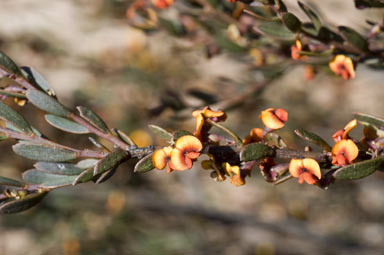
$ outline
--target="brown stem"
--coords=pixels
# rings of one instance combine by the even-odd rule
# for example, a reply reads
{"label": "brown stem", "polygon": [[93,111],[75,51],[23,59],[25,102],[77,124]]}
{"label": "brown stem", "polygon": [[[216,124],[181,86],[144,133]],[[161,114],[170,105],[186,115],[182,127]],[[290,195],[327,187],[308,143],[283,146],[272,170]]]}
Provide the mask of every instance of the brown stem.
{"label": "brown stem", "polygon": [[131,146],[127,144],[111,134],[112,133],[105,133],[100,130],[79,116],[78,116],[73,113],[71,113],[68,117],[70,118],[81,125],[87,128],[89,131],[102,138],[109,141],[114,144],[118,146],[125,151],[127,150],[127,147]]}
{"label": "brown stem", "polygon": [[315,159],[320,162],[327,162],[329,161],[329,157],[327,153],[313,152],[299,151],[283,149],[276,149],[276,156],[279,158],[284,158],[288,159],[297,158],[311,158]]}

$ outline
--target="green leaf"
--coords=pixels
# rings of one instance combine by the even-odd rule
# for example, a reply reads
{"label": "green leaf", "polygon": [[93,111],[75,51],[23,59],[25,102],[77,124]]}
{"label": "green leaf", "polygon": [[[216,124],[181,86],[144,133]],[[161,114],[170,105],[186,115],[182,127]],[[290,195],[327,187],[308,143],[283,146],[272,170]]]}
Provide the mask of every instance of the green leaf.
{"label": "green leaf", "polygon": [[99,160],[95,159],[86,159],[79,161],[76,165],[76,167],[83,169],[87,169],[92,168],[96,165]]}
{"label": "green leaf", "polygon": [[98,128],[105,133],[109,133],[109,129],[103,120],[95,113],[91,110],[83,106],[78,106],[77,108],[80,114],[80,116],[96,127]]}
{"label": "green leaf", "polygon": [[377,127],[377,128],[384,129],[384,120],[374,116],[366,114],[360,113],[355,113],[354,115],[358,122],[362,123],[363,124],[370,124]]}
{"label": "green leaf", "polygon": [[119,149],[115,151],[110,153],[102,159],[97,163],[94,169],[94,175],[95,175],[106,172],[106,171],[118,166],[123,160],[127,158],[127,154],[123,150]]}
{"label": "green leaf", "polygon": [[339,30],[348,42],[355,47],[363,51],[369,51],[368,47],[368,43],[366,39],[360,34],[351,28],[344,26],[339,26],[338,28]]}
{"label": "green leaf", "polygon": [[301,31],[310,36],[313,37],[317,38],[318,34],[319,34],[319,32],[312,23],[310,23],[306,22],[302,24]]}
{"label": "green leaf", "polygon": [[30,194],[25,197],[21,199],[13,200],[12,201],[1,204],[0,209],[0,213],[8,214],[12,213],[16,213],[24,211],[38,204],[45,196],[48,192],[42,192],[40,193],[36,193]]}
{"label": "green leaf", "polygon": [[331,146],[324,140],[321,137],[314,133],[307,131],[303,129],[294,130],[296,131],[294,132],[300,137],[305,140],[318,146],[322,148],[323,150],[328,152],[332,150]]}
{"label": "green leaf", "polygon": [[116,173],[117,167],[113,168],[111,170],[107,171],[102,174],[101,175],[96,181],[95,183],[98,184],[102,183],[108,180],[109,179]]}
{"label": "green leaf", "polygon": [[257,19],[268,21],[275,21],[280,19],[278,18],[275,10],[271,7],[267,5],[263,5],[265,6],[249,6],[249,11],[248,9],[244,10],[246,13],[256,18]]}
{"label": "green leaf", "polygon": [[9,73],[17,76],[21,76],[22,75],[20,69],[16,63],[10,58],[7,55],[0,51],[0,67]]}
{"label": "green leaf", "polygon": [[23,173],[23,179],[24,179],[26,183],[36,185],[43,188],[56,188],[71,185],[73,182],[77,177],[76,175],[63,175],[53,174],[35,169],[30,169],[32,170],[28,170]]}
{"label": "green leaf", "polygon": [[266,143],[270,146],[276,146],[281,149],[283,148],[287,148],[287,146],[283,139],[278,134],[271,132],[272,133],[268,133],[264,138]]}
{"label": "green leaf", "polygon": [[321,27],[322,25],[320,20],[317,14],[310,8],[306,5],[299,1],[298,2],[298,3],[301,9],[302,9],[312,22],[314,26],[314,28],[318,31]]}
{"label": "green leaf", "polygon": [[146,156],[136,163],[134,170],[134,172],[142,173],[150,171],[154,169],[155,168],[152,161],[152,157],[153,153],[150,154]]}
{"label": "green leaf", "polygon": [[261,22],[258,27],[258,28],[261,32],[267,36],[268,36],[272,37],[276,39],[283,40],[291,41],[295,39],[296,37],[295,33],[293,33],[285,26],[280,22]]}
{"label": "green leaf", "polygon": [[178,130],[174,132],[173,135],[173,140],[174,142],[181,137],[187,135],[194,135],[190,132],[185,130]]}
{"label": "green leaf", "polygon": [[93,173],[93,169],[90,169],[83,171],[81,174],[76,177],[72,184],[73,185],[79,184],[80,183],[84,183],[89,181],[93,179],[94,177]]}
{"label": "green leaf", "polygon": [[275,155],[275,150],[271,147],[268,146],[261,143],[251,143],[253,144],[246,145],[242,150],[240,153],[240,160],[245,162],[250,161],[261,159],[267,157],[271,157]]}
{"label": "green leaf", "polygon": [[83,169],[79,168],[74,164],[66,163],[43,162],[42,162],[39,162],[34,165],[35,169],[53,174],[64,175],[78,175],[83,172]]}
{"label": "green leaf", "polygon": [[173,135],[164,129],[158,126],[154,125],[149,125],[150,130],[155,134],[157,135],[165,141],[170,144],[174,143],[173,142]]}
{"label": "green leaf", "polygon": [[29,142],[20,142],[12,147],[15,153],[26,158],[39,161],[54,162],[63,162],[72,160],[78,158],[77,152],[63,148],[52,145],[37,144]]}
{"label": "green leaf", "polygon": [[293,32],[297,32],[301,30],[302,23],[301,22],[294,14],[287,12],[282,15],[282,20],[286,27]]}
{"label": "green leaf", "polygon": [[41,91],[35,90],[28,90],[26,94],[27,97],[30,102],[38,108],[45,111],[62,117],[66,117],[70,115],[70,111],[61,104],[54,98],[48,95]]}
{"label": "green leaf", "polygon": [[23,66],[25,67],[21,67],[21,71],[24,77],[31,83],[49,95],[55,97],[56,95],[55,91],[54,91],[48,83],[44,78],[42,78],[44,77],[31,67],[29,67]]}
{"label": "green leaf", "polygon": [[354,0],[355,4],[355,7],[359,9],[372,8],[384,8],[384,2],[381,0]]}
{"label": "green leaf", "polygon": [[166,19],[160,17],[159,20],[159,24],[168,32],[172,35],[177,36],[181,36],[185,34],[185,31],[183,26],[180,22]]}
{"label": "green leaf", "polygon": [[0,103],[0,118],[10,123],[14,126],[23,131],[29,134],[33,133],[33,132],[29,124],[24,118],[24,117],[10,107],[5,104],[1,102]]}
{"label": "green leaf", "polygon": [[243,53],[247,51],[247,48],[240,45],[236,43],[229,39],[226,35],[222,34],[216,37],[216,43],[219,47],[224,49],[230,52],[237,53]]}
{"label": "green leaf", "polygon": [[79,134],[85,134],[89,133],[89,130],[85,127],[75,122],[69,120],[65,118],[60,117],[55,115],[50,114],[46,114],[45,117],[46,121],[53,126],[61,130],[72,133]]}
{"label": "green leaf", "polygon": [[24,183],[21,182],[17,180],[11,179],[6,177],[0,176],[0,185],[13,186],[20,187],[24,187]]}
{"label": "green leaf", "polygon": [[377,158],[360,162],[355,164],[345,166],[335,171],[336,172],[332,175],[337,179],[350,180],[354,180],[358,179],[363,178],[372,174],[376,171],[379,170],[384,170],[384,157],[382,156]]}
{"label": "green leaf", "polygon": [[[345,42],[344,41],[344,40],[339,34],[334,32],[328,28],[324,26],[322,26],[318,32],[317,38],[323,42],[329,42],[333,41],[341,43]],[[328,50],[331,51],[333,50]]]}

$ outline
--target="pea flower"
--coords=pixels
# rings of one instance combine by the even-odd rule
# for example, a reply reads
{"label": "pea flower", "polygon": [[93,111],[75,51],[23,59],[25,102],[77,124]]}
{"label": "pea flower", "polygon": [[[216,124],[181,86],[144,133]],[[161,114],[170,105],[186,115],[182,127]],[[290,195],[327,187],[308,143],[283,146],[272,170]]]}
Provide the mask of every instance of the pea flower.
{"label": "pea flower", "polygon": [[225,120],[227,116],[226,116],[225,112],[221,111],[222,110],[216,111],[212,111],[209,107],[205,107],[205,108],[201,110],[197,110],[193,111],[192,115],[196,118],[195,120],[196,130],[193,134],[200,139],[202,139],[202,132],[204,124],[206,119],[210,119],[216,122],[226,121]]}
{"label": "pea flower", "polygon": [[291,46],[291,58],[295,60],[299,60],[303,57],[300,54],[300,53],[302,50],[302,45],[300,41],[298,40],[297,39],[295,45]]}
{"label": "pea flower", "polygon": [[200,151],[204,148],[200,140],[194,136],[190,135],[186,135],[179,138],[175,143],[175,148],[171,152],[171,163],[174,168],[174,170],[183,171],[187,169],[191,169],[194,160],[200,156]]}
{"label": "pea flower", "polygon": [[319,180],[321,179],[321,172],[320,167],[316,160],[309,158],[307,158],[303,159],[291,159],[289,167],[289,171],[292,177],[299,178],[298,181],[301,185],[304,181],[309,184],[314,184]]}
{"label": "pea flower", "polygon": [[288,119],[288,115],[287,111],[281,108],[276,109],[276,110],[273,108],[269,108],[263,111],[262,111],[260,116],[259,116],[266,127],[272,129],[279,129],[285,126],[284,122],[285,123]]}
{"label": "pea flower", "polygon": [[341,166],[346,165],[352,163],[353,160],[357,158],[358,154],[358,148],[356,144],[350,139],[342,139],[333,146],[332,151],[332,164]]}
{"label": "pea flower", "polygon": [[330,61],[329,66],[332,71],[337,75],[338,75],[342,76],[344,80],[347,80],[355,78],[355,74],[354,65],[352,59],[343,55],[337,55],[334,59]]}
{"label": "pea flower", "polygon": [[248,144],[262,141],[263,134],[263,130],[259,128],[254,128],[249,132],[251,133],[242,140],[242,141],[244,145]]}
{"label": "pea flower", "polygon": [[225,171],[230,177],[230,181],[233,185],[237,186],[241,186],[245,184],[245,180],[243,176],[241,174],[240,167],[238,166],[232,166],[227,162],[226,162],[222,164],[222,167]]}
{"label": "pea flower", "polygon": [[349,139],[348,133],[354,128],[357,126],[357,120],[355,119],[351,121],[344,127],[345,128],[339,130],[332,135],[334,136],[332,136],[335,142],[338,142],[343,139]]}
{"label": "pea flower", "polygon": [[173,149],[171,146],[169,146],[157,150],[153,153],[152,160],[154,167],[160,170],[166,168],[167,172],[169,173],[176,168],[172,166],[171,159],[171,153]]}
{"label": "pea flower", "polygon": [[174,0],[152,0],[152,3],[156,8],[161,9],[165,9],[173,5],[174,4]]}

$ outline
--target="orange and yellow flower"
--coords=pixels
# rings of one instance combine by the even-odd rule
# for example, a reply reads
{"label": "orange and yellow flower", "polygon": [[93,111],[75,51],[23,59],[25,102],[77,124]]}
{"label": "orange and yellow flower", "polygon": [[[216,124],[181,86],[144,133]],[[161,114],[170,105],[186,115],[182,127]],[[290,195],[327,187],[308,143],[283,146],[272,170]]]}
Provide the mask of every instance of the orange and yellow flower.
{"label": "orange and yellow flower", "polygon": [[154,167],[160,170],[161,170],[165,168],[169,174],[174,168],[171,162],[171,153],[173,149],[171,146],[169,146],[156,150],[153,154],[152,159]]}
{"label": "orange and yellow flower", "polygon": [[316,160],[309,158],[307,158],[303,159],[291,159],[289,167],[289,171],[292,177],[298,178],[298,181],[301,185],[304,181],[309,184],[314,184],[320,180],[321,178],[321,172],[320,167]]}
{"label": "orange and yellow flower", "polygon": [[263,134],[263,130],[259,128],[254,128],[249,132],[251,133],[242,140],[242,141],[244,145],[248,144],[262,141]]}
{"label": "orange and yellow flower", "polygon": [[352,79],[355,78],[355,74],[354,65],[352,59],[343,55],[336,55],[334,59],[330,61],[329,66],[332,71],[337,75],[338,75],[342,76],[344,80]]}
{"label": "orange and yellow flower", "polygon": [[200,156],[200,151],[204,148],[200,140],[194,136],[190,135],[186,135],[179,138],[175,143],[175,147],[171,153],[171,162],[174,170],[183,171],[187,169],[191,169],[194,160]]}
{"label": "orange and yellow flower", "polygon": [[285,126],[284,122],[285,123],[288,119],[288,115],[287,111],[281,108],[275,110],[274,108],[269,108],[263,111],[262,110],[260,117],[265,126],[271,129],[279,129]]}
{"label": "orange and yellow flower", "polygon": [[300,41],[298,40],[296,40],[296,44],[292,46],[291,47],[291,58],[295,60],[297,60],[301,59],[302,55],[301,57],[300,53],[302,50],[302,45]]}
{"label": "orange and yellow flower", "polygon": [[350,164],[354,161],[353,160],[357,158],[358,154],[358,148],[356,144],[350,139],[342,139],[333,146],[332,151],[332,164],[341,166],[345,165]]}
{"label": "orange and yellow flower", "polygon": [[226,162],[222,164],[222,167],[226,173],[226,174],[230,176],[230,181],[233,185],[237,186],[241,186],[245,184],[245,180],[243,176],[241,175],[241,171],[239,166],[232,166],[227,162]]}
{"label": "orange and yellow flower", "polygon": [[225,112],[221,111],[222,110],[216,111],[212,111],[209,107],[205,107],[205,108],[201,110],[197,110],[193,111],[192,115],[195,117],[196,130],[193,134],[200,139],[203,138],[200,136],[202,136],[201,132],[203,128],[206,119],[210,119],[216,122],[226,121],[225,120],[227,116],[226,116]]}
{"label": "orange and yellow flower", "polygon": [[174,4],[174,0],[152,0],[152,4],[157,8],[160,9],[164,9],[169,7],[173,5]]}
{"label": "orange and yellow flower", "polygon": [[333,136],[332,136],[335,142],[338,142],[343,139],[349,139],[348,133],[357,126],[357,120],[355,119],[351,121],[343,128],[345,129],[341,129],[334,133]]}

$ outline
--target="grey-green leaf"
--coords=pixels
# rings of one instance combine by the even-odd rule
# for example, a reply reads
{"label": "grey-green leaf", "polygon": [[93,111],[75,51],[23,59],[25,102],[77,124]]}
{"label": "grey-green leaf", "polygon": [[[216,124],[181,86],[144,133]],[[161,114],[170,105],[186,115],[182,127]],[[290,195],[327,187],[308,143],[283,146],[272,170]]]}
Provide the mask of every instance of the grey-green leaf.
{"label": "grey-green leaf", "polygon": [[307,141],[316,145],[320,147],[325,151],[329,152],[332,149],[330,145],[319,136],[317,134],[307,131],[303,129],[297,129],[299,130],[295,130],[295,132],[298,136]]}
{"label": "grey-green leaf", "polygon": [[149,125],[150,130],[155,134],[157,135],[165,141],[170,144],[174,143],[173,142],[173,135],[164,129],[158,126],[154,125]]}
{"label": "grey-green leaf", "polygon": [[25,171],[23,174],[23,178],[26,183],[31,184],[37,185],[44,188],[54,188],[66,186],[71,185],[73,182],[77,177],[76,175],[63,175],[53,174],[35,169],[30,169],[32,170]]}
{"label": "grey-green leaf", "polygon": [[93,169],[89,169],[84,171],[79,175],[78,175],[72,183],[72,185],[75,185],[80,183],[84,183],[89,181],[93,179],[94,177],[93,173]]}
{"label": "grey-green leaf", "polygon": [[267,36],[268,36],[272,37],[276,39],[283,40],[291,41],[295,39],[296,38],[296,34],[292,32],[285,26],[280,22],[260,22],[258,28],[261,32]]}
{"label": "grey-green leaf", "polygon": [[38,204],[45,196],[48,192],[43,192],[39,193],[36,193],[30,194],[25,197],[21,199],[18,199],[3,203],[0,207],[0,213],[8,214],[12,213],[16,213],[24,211]]}
{"label": "grey-green leaf", "polygon": [[320,20],[317,14],[310,8],[306,5],[299,1],[298,2],[298,3],[301,9],[302,9],[312,22],[314,26],[317,31],[321,28],[322,25]]}
{"label": "grey-green leaf", "polygon": [[362,123],[363,124],[370,124],[377,127],[377,128],[384,129],[384,120],[374,116],[366,114],[360,113],[355,113],[354,115],[358,122]]}
{"label": "grey-green leaf", "polygon": [[282,15],[282,20],[286,27],[293,32],[297,32],[301,30],[302,23],[301,22],[294,14],[287,12]]}
{"label": "grey-green leaf", "polygon": [[76,167],[76,165],[75,164],[67,163],[44,162],[39,162],[34,165],[35,169],[53,174],[64,175],[78,175],[84,171],[83,169]]}
{"label": "grey-green leaf", "polygon": [[153,153],[150,154],[146,156],[136,163],[134,170],[134,172],[142,173],[150,171],[154,169],[155,168],[152,161],[152,157]]}
{"label": "grey-green leaf", "polygon": [[70,111],[60,103],[54,98],[41,91],[35,90],[28,90],[26,94],[27,97],[30,102],[34,105],[40,109],[45,111],[62,117],[66,117],[70,115]]}
{"label": "grey-green leaf", "polygon": [[21,72],[20,69],[16,63],[10,58],[7,55],[0,51],[0,67],[7,71],[8,73],[13,74],[17,76],[21,76]]}
{"label": "grey-green leaf", "polygon": [[173,141],[175,141],[179,138],[186,135],[194,135],[190,132],[185,130],[179,130],[175,131],[172,135],[173,135]]}
{"label": "grey-green leaf", "polygon": [[48,114],[44,116],[48,123],[57,128],[64,131],[77,134],[85,134],[89,133],[89,130],[85,127],[77,123],[72,121],[65,118],[50,114]]}
{"label": "grey-green leaf", "polygon": [[337,170],[333,175],[336,179],[350,180],[354,180],[358,179],[363,178],[372,174],[376,171],[379,170],[384,170],[384,156],[382,156],[377,158],[360,162],[355,164],[345,166]]}
{"label": "grey-green leaf", "polygon": [[24,117],[7,105],[1,102],[0,103],[0,118],[10,123],[14,126],[25,132],[29,134],[33,132],[29,124],[24,118]]}
{"label": "grey-green leaf", "polygon": [[67,149],[50,145],[36,144],[29,142],[20,142],[12,147],[15,153],[26,158],[34,160],[50,162],[63,162],[72,160],[77,158],[78,156],[77,152]]}
{"label": "grey-green leaf", "polygon": [[353,29],[345,26],[338,26],[339,30],[348,42],[355,47],[363,51],[368,51],[368,42],[363,36]]}
{"label": "grey-green leaf", "polygon": [[275,155],[275,151],[273,148],[261,143],[251,143],[253,144],[246,145],[242,150],[240,153],[240,160],[245,162],[249,161],[258,160],[267,157],[271,157]]}
{"label": "grey-green leaf", "polygon": [[95,113],[91,110],[83,106],[78,106],[77,108],[80,114],[80,116],[96,127],[98,127],[102,131],[105,133],[109,133],[109,129],[103,120]]}
{"label": "grey-green leaf", "polygon": [[21,66],[21,71],[24,77],[31,83],[45,92],[49,95],[55,97],[56,95],[55,91],[54,91],[48,83],[44,78],[42,78],[44,77],[31,67],[29,67],[23,66],[22,68]]}
{"label": "grey-green leaf", "polygon": [[96,165],[94,169],[94,175],[96,175],[102,173],[115,167],[119,165],[123,160],[127,158],[127,155],[123,150],[119,149],[115,151],[110,153],[105,157],[99,161]]}
{"label": "grey-green leaf", "polygon": [[97,163],[100,160],[94,159],[86,159],[79,161],[76,165],[76,167],[83,169],[93,168]]}
{"label": "grey-green leaf", "polygon": [[0,185],[13,186],[20,187],[24,187],[24,183],[21,182],[17,180],[11,179],[6,177],[0,176]]}

